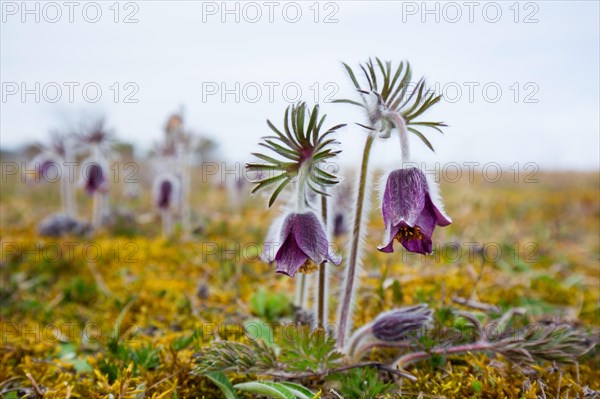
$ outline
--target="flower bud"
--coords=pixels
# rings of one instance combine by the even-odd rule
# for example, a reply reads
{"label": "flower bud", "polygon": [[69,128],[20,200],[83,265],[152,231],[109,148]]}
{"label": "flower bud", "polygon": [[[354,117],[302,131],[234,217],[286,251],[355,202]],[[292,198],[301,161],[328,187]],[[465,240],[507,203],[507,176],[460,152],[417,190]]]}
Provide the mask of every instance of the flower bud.
{"label": "flower bud", "polygon": [[372,333],[378,340],[395,342],[403,340],[412,332],[422,329],[426,324],[432,320],[432,311],[425,304],[416,306],[399,308],[386,312],[380,314],[373,323],[372,328]]}

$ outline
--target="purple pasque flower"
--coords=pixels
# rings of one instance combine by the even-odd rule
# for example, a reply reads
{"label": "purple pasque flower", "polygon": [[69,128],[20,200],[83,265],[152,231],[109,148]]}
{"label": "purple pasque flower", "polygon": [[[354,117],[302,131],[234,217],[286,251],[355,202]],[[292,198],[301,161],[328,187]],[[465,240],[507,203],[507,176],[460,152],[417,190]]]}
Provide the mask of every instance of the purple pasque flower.
{"label": "purple pasque flower", "polygon": [[108,174],[106,167],[100,163],[95,161],[90,161],[85,163],[82,172],[82,184],[88,194],[91,195],[96,192],[104,193],[108,192],[108,182],[107,178]]}
{"label": "purple pasque flower", "polygon": [[436,189],[433,184],[428,184],[426,175],[419,169],[415,167],[410,167],[392,171],[388,176],[382,202],[382,212],[386,229],[383,245],[377,248],[381,251],[388,253],[393,252],[393,243],[396,238],[408,251],[423,254],[432,253],[432,236],[435,226],[446,226],[451,223],[451,219],[445,215],[441,203],[433,203],[438,201]]}
{"label": "purple pasque flower", "polygon": [[171,198],[173,193],[173,184],[168,180],[163,180],[160,185],[159,198],[158,196],[157,201],[158,206],[162,209],[166,209],[169,207]]}
{"label": "purple pasque flower", "polygon": [[58,164],[53,160],[49,159],[46,159],[39,165],[38,172],[41,177],[45,180],[50,180],[49,172],[52,167],[58,168]]}
{"label": "purple pasque flower", "polygon": [[[35,182],[46,181],[51,182],[56,181],[60,178],[61,172],[58,159],[54,156],[50,154],[46,153],[42,153],[35,157],[32,162],[34,168],[36,172],[35,178]],[[56,170],[52,172],[51,171],[54,167]]]}
{"label": "purple pasque flower", "polygon": [[174,175],[170,173],[162,173],[155,178],[153,185],[153,197],[155,205],[159,208],[163,210],[170,208],[179,201],[179,193],[180,187],[178,178]]}
{"label": "purple pasque flower", "polygon": [[309,272],[314,270],[323,262],[327,260],[338,266],[341,262],[341,258],[330,251],[329,244],[324,228],[320,220],[312,211],[302,213],[290,213],[283,222],[280,232],[280,240],[281,244],[276,253],[274,259],[267,256],[267,260],[274,260],[277,265],[276,272],[284,274],[293,277],[298,271],[305,272]]}

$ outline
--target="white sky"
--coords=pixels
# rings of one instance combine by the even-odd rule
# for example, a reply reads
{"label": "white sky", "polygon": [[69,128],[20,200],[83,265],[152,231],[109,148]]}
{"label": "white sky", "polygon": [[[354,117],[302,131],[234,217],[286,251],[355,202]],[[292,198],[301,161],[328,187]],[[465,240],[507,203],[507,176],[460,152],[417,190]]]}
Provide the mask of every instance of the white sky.
{"label": "white sky", "polygon": [[[71,24],[68,5],[61,1],[46,6],[38,1],[26,3],[32,14],[24,14],[22,2],[3,1],[2,6],[1,49],[0,63],[2,87],[0,146],[11,149],[33,140],[44,140],[49,130],[75,124],[89,116],[105,115],[119,137],[146,149],[161,137],[166,116],[184,106],[187,126],[219,141],[221,156],[230,161],[247,161],[260,137],[269,133],[265,121],[268,117],[279,125],[289,100],[296,100],[295,88],[300,87],[304,101],[315,102],[316,87],[321,103],[336,89],[335,97],[355,96],[339,61],[355,65],[371,56],[393,61],[410,60],[417,78],[423,76],[446,91],[447,99],[426,115],[426,120],[443,120],[450,125],[443,136],[434,131],[427,133],[437,152],[431,154],[417,138],[411,142],[414,159],[445,162],[497,162],[504,166],[534,162],[544,169],[599,169],[599,111],[600,107],[599,64],[599,1],[474,2],[429,2],[426,7],[434,12],[424,15],[423,2],[367,1],[318,2],[319,16],[315,23],[315,2],[229,2],[226,7],[240,11],[223,15],[223,2],[179,2],[151,1],[121,2],[116,24],[114,2],[97,2],[102,14],[97,24],[86,21],[95,19],[96,5],[75,1]],[[323,104],[329,124],[363,122],[360,110],[350,105]],[[345,162],[357,161],[364,133],[357,126],[340,132]],[[382,164],[399,158],[397,139],[379,146],[375,162]],[[83,98],[82,87],[89,82],[100,87],[103,92],[97,104]],[[31,93],[22,98],[22,85],[34,92],[39,81],[39,103]],[[124,96],[133,91],[132,81],[139,90],[133,97],[138,103],[124,103]],[[233,93],[221,98],[222,85],[234,91],[238,82],[239,103]],[[72,104],[66,82],[76,82]],[[62,87],[62,97],[54,104],[55,85]],[[292,23],[298,7],[303,12],[298,22]],[[138,23],[123,23],[123,19],[130,14]],[[113,97],[117,85],[121,96],[116,104]],[[323,19],[329,15],[338,22],[324,23]],[[220,92],[211,95],[206,89],[216,87]],[[263,15],[253,24],[258,8]],[[256,99],[256,86],[261,87],[261,97]],[[498,86],[503,93],[494,103]],[[273,99],[269,98],[269,85],[273,86]],[[50,23],[61,10],[58,22]],[[468,85],[474,85],[471,99]],[[93,86],[87,93],[94,98]]]}

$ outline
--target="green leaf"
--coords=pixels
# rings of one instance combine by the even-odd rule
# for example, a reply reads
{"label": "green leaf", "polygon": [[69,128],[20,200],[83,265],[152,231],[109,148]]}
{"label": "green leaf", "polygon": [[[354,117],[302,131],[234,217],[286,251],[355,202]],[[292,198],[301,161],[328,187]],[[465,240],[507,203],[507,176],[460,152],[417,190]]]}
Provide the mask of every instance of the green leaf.
{"label": "green leaf", "polygon": [[277,165],[270,165],[262,164],[248,163],[250,164],[246,164],[246,169],[249,171],[254,171],[273,170],[277,170],[279,171],[283,169],[281,166]]}
{"label": "green leaf", "polygon": [[373,82],[373,88],[375,91],[379,91],[378,90],[377,80],[373,63],[371,59],[368,62],[368,68],[370,73],[371,79]]}
{"label": "green leaf", "polygon": [[[402,101],[405,95],[408,88],[408,83],[409,85],[412,75],[410,64],[407,62],[406,72],[405,72],[403,77],[396,91],[388,101],[388,105],[390,108],[395,110]],[[390,104],[395,97],[399,92],[399,97],[391,104]]]}
{"label": "green leaf", "polygon": [[318,131],[315,127],[316,121],[318,116],[319,108],[317,104],[313,109],[313,110],[310,117],[309,124],[307,128],[307,136],[309,136],[312,132],[313,142],[316,142],[318,138]]}
{"label": "green leaf", "polygon": [[238,399],[238,398],[231,383],[223,372],[212,372],[204,375],[221,389],[226,399]]}
{"label": "green leaf", "polygon": [[[299,159],[300,158],[296,152],[279,145],[274,142],[270,140],[265,140],[266,143],[279,154],[295,161]],[[270,148],[268,146],[262,143],[259,144],[262,145],[268,148]],[[288,156],[284,155],[286,154],[290,155]]]}
{"label": "green leaf", "polygon": [[364,107],[364,104],[352,100],[346,99],[336,99],[330,102],[335,103],[346,103],[356,105],[360,107]]}
{"label": "green leaf", "polygon": [[297,134],[305,140],[308,136],[309,132],[305,135],[304,127],[305,115],[305,104],[300,102],[300,106],[296,109],[297,117]]}
{"label": "green leaf", "polygon": [[339,129],[346,126],[346,124],[339,124],[332,127],[326,132],[324,136],[329,134],[332,133],[338,129]]}
{"label": "green leaf", "polygon": [[[323,196],[330,196],[326,192],[321,190],[313,185],[310,180],[307,180],[307,183],[308,187],[316,193]],[[320,181],[316,183],[321,183],[321,181]]]}
{"label": "green leaf", "polygon": [[[316,130],[320,132],[322,126],[326,118],[326,114],[322,116],[316,128]],[[325,133],[326,136],[329,133]],[[319,139],[320,141],[320,138]]]}
{"label": "green leaf", "polygon": [[409,122],[413,119],[419,116],[432,106],[437,103],[441,100],[441,95],[434,97],[434,93],[433,92],[430,96],[417,111],[411,114],[412,110],[405,113],[406,115],[405,119]]}
{"label": "green leaf", "polygon": [[280,399],[296,399],[296,396],[284,385],[280,383],[269,382],[265,381],[256,381],[252,382],[242,383],[234,385],[234,388],[247,392],[263,395],[273,398]]}
{"label": "green leaf", "polygon": [[410,127],[407,128],[407,129],[418,136],[434,153],[435,151],[432,145],[429,141],[422,133],[415,129]]}
{"label": "green leaf", "polygon": [[291,151],[287,150],[282,147],[275,144],[273,142],[267,141],[268,144],[263,143],[259,143],[259,145],[267,148],[276,152],[280,155],[284,157],[293,161],[298,161],[300,158],[297,154]]}
{"label": "green leaf", "polygon": [[422,126],[424,126],[432,128],[443,134],[443,132],[440,128],[440,127],[444,127],[447,125],[442,122],[410,122],[411,125]]}
{"label": "green leaf", "polygon": [[260,153],[252,153],[252,155],[267,162],[277,165],[279,165],[283,163],[282,161],[276,159],[265,155]]}
{"label": "green leaf", "polygon": [[283,179],[287,178],[285,174],[281,174],[276,176],[259,181],[256,186],[252,191],[252,193],[254,193],[263,188],[269,185],[273,184],[282,179]]}
{"label": "green leaf", "polygon": [[291,391],[297,398],[304,399],[312,399],[315,397],[315,393],[314,393],[307,388],[301,385],[293,383],[287,382],[282,382],[279,384],[283,385]]}
{"label": "green leaf", "polygon": [[271,347],[275,347],[274,342],[274,338],[273,331],[270,325],[259,319],[254,319],[248,321],[244,323],[244,329],[247,335],[253,339],[262,340],[266,344]]}
{"label": "green leaf", "polygon": [[300,145],[294,138],[290,131],[289,126],[289,113],[290,107],[287,107],[284,114],[284,129],[286,134],[291,142],[300,147]]}
{"label": "green leaf", "polygon": [[351,79],[357,89],[360,89],[360,86],[357,80],[353,71],[346,63],[342,63]]}
{"label": "green leaf", "polygon": [[289,141],[272,123],[268,120],[267,119],[267,123],[270,128],[284,141],[286,142]]}
{"label": "green leaf", "polygon": [[321,175],[322,178],[327,179],[334,181],[337,181],[337,177],[317,167],[313,169],[316,174]]}
{"label": "green leaf", "polygon": [[194,339],[194,335],[193,333],[188,336],[184,336],[180,337],[172,342],[171,347],[174,351],[179,351],[185,348],[191,344]]}
{"label": "green leaf", "polygon": [[373,91],[374,89],[374,83],[372,82],[368,72],[367,71],[363,65],[360,65],[360,67],[362,70],[369,84],[370,91]]}
{"label": "green leaf", "polygon": [[403,292],[402,287],[399,281],[398,280],[394,280],[391,287],[392,290],[393,300],[395,304],[402,304],[403,300]]}
{"label": "green leaf", "polygon": [[375,128],[359,123],[356,123],[356,125],[360,126],[366,129],[371,131],[375,131],[377,129],[373,129]]}
{"label": "green leaf", "polygon": [[[382,74],[384,78],[384,82],[381,94],[383,98],[384,97],[386,96],[389,89],[389,72],[386,72],[386,66],[385,68],[382,62],[379,58],[376,58],[376,61]],[[389,63],[387,66],[389,67]]]}
{"label": "green leaf", "polygon": [[418,82],[415,88],[410,94],[402,106],[403,107],[408,105],[416,93],[417,97],[412,107],[407,111],[404,114],[408,115],[419,105],[423,92],[425,86],[423,77]]}
{"label": "green leaf", "polygon": [[[390,84],[390,93],[393,88],[394,88],[397,81],[402,72],[404,64],[405,63],[401,62],[400,63],[392,80]],[[389,99],[389,101],[393,101],[393,98],[388,98],[386,96],[386,103]],[[388,92],[388,97],[389,97],[389,93]]]}
{"label": "green leaf", "polygon": [[92,372],[93,370],[91,366],[86,360],[82,359],[75,359],[72,363],[73,366],[77,373],[81,373]]}
{"label": "green leaf", "polygon": [[281,192],[292,178],[288,177],[274,190],[269,200],[268,207],[270,208]]}

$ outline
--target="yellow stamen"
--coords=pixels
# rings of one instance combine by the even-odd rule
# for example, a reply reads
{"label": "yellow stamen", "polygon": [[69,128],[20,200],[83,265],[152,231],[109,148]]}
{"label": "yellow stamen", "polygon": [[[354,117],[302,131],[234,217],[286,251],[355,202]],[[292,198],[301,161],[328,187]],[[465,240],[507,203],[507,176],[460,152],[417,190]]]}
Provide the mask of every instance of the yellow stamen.
{"label": "yellow stamen", "polygon": [[421,240],[423,239],[423,235],[420,230],[420,227],[416,226],[412,228],[410,227],[401,227],[397,234],[395,235],[395,239],[400,243],[403,239],[408,241],[415,240]]}
{"label": "yellow stamen", "polygon": [[298,272],[301,273],[310,274],[317,271],[318,270],[318,266],[313,262],[309,259],[307,259],[307,261],[299,268]]}

